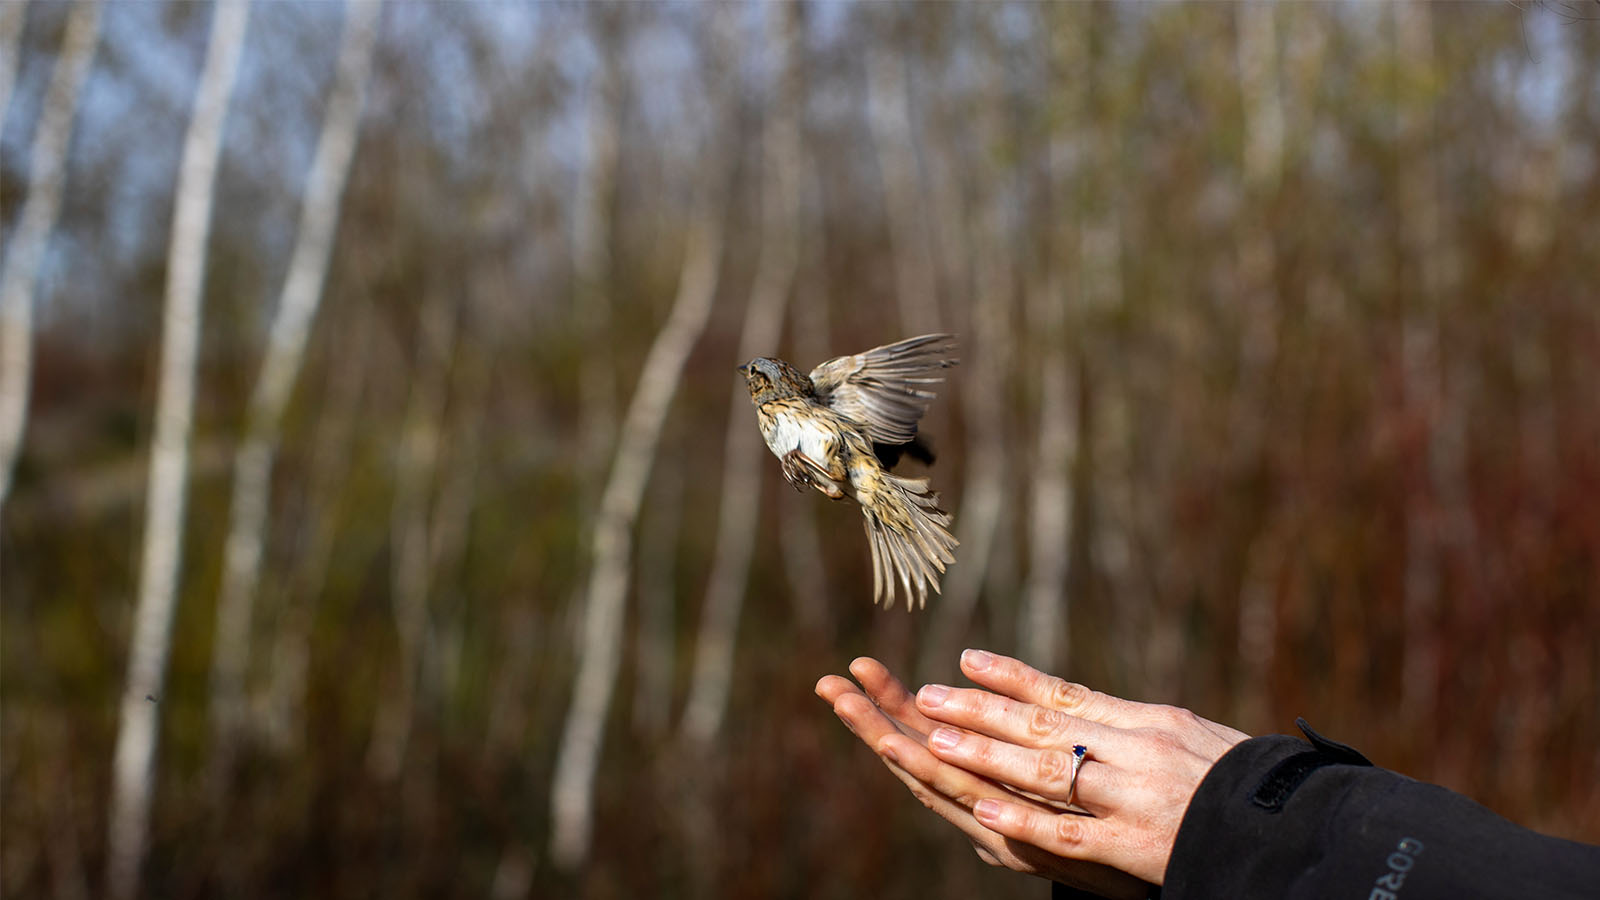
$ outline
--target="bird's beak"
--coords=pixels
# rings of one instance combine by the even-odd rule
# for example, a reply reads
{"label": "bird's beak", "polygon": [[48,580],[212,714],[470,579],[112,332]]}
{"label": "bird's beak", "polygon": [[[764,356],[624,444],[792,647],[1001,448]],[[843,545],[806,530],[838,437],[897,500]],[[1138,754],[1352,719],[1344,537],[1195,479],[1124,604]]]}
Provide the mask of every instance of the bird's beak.
{"label": "bird's beak", "polygon": [[736,367],[736,371],[737,371],[742,375],[747,375],[749,370],[749,364],[743,364]]}

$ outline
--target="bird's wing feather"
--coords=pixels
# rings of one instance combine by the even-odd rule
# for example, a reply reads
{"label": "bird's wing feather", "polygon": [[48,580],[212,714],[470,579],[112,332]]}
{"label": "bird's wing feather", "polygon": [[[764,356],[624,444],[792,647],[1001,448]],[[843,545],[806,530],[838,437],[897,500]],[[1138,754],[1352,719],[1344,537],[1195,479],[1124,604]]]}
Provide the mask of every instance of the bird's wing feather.
{"label": "bird's wing feather", "polygon": [[846,416],[865,425],[871,441],[889,444],[905,444],[914,438],[918,422],[936,395],[929,386],[945,381],[940,370],[957,365],[955,336],[947,334],[930,334],[911,338],[853,355],[834,358],[817,366],[809,375],[820,401]]}

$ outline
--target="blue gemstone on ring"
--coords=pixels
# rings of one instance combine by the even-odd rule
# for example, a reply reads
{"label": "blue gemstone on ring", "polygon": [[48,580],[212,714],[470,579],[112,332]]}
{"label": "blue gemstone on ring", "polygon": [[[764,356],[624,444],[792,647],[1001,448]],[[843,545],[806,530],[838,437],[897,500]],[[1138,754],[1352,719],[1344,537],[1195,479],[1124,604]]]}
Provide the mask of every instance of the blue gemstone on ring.
{"label": "blue gemstone on ring", "polygon": [[1086,755],[1087,749],[1085,745],[1079,744],[1073,746],[1073,753],[1077,758],[1081,759]]}

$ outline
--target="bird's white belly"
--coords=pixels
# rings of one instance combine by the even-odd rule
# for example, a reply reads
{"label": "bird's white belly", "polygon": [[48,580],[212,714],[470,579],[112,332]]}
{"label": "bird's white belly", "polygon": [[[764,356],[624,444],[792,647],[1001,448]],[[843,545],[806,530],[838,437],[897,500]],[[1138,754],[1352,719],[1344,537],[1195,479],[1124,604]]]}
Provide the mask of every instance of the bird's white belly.
{"label": "bird's white belly", "polygon": [[791,451],[797,449],[819,465],[826,467],[836,437],[812,418],[801,419],[786,413],[780,413],[774,417],[774,425],[769,434],[765,435],[767,445],[774,455],[781,458]]}

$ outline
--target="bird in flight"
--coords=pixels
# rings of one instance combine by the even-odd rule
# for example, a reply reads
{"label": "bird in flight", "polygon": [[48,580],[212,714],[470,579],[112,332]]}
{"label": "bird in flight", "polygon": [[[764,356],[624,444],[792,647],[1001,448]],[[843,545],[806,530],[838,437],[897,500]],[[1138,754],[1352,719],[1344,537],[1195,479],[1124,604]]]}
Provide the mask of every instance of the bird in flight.
{"label": "bird in flight", "polygon": [[894,606],[897,583],[909,608],[925,606],[928,590],[940,592],[939,580],[959,543],[947,529],[953,518],[938,506],[938,494],[929,490],[927,478],[904,478],[888,471],[903,452],[928,462],[933,458],[917,437],[917,423],[936,396],[930,386],[944,382],[942,370],[956,365],[954,336],[931,333],[820,363],[808,376],[781,359],[759,357],[737,368],[746,380],[765,444],[780,461],[787,481],[802,493],[808,486],[835,500],[849,496],[862,507],[874,570],[874,601]]}

